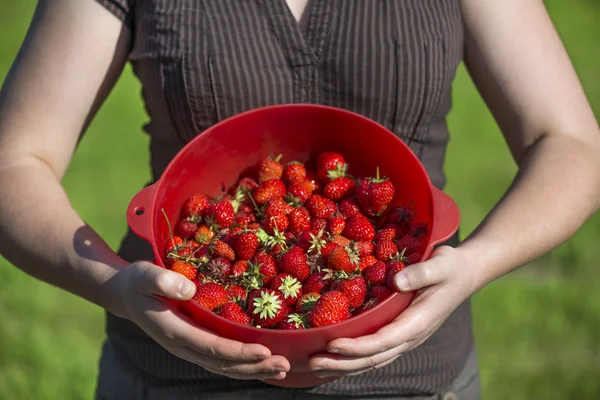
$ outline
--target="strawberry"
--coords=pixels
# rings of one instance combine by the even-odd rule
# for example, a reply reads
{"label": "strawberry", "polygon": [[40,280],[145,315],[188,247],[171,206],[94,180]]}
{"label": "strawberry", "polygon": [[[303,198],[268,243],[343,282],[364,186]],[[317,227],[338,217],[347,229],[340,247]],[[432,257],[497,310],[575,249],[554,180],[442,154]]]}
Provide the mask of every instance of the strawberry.
{"label": "strawberry", "polygon": [[344,247],[340,246],[336,246],[330,254],[327,259],[327,268],[338,271],[342,271],[350,273],[357,269],[360,261],[357,253],[352,249],[348,246]]}
{"label": "strawberry", "polygon": [[321,182],[327,183],[336,178],[339,177],[345,176],[348,166],[342,155],[334,152],[322,152],[317,159],[317,175]]}
{"label": "strawberry", "polygon": [[244,325],[251,325],[251,318],[246,313],[240,305],[234,302],[230,302],[223,305],[219,308],[219,314],[224,318],[237,323]]}
{"label": "strawberry", "polygon": [[201,267],[206,276],[214,280],[223,282],[229,275],[231,271],[231,263],[225,258],[221,257],[217,257],[212,259],[205,264]]}
{"label": "strawberry", "polygon": [[386,274],[387,268],[386,264],[381,261],[378,261],[369,267],[365,269],[364,273],[367,283],[371,286],[378,286],[386,284]]}
{"label": "strawberry", "polygon": [[233,223],[235,214],[234,209],[231,203],[227,201],[221,201],[209,205],[205,210],[206,220],[207,224],[214,226],[218,229],[226,228],[230,227]]}
{"label": "strawberry", "polygon": [[327,228],[330,233],[336,235],[341,235],[345,227],[346,223],[346,221],[344,217],[340,215],[336,215],[334,214],[328,221]]}
{"label": "strawberry", "polygon": [[192,280],[196,278],[198,270],[191,264],[183,261],[175,260],[169,269],[180,274],[186,277],[187,279]]}
{"label": "strawberry", "polygon": [[394,242],[390,240],[383,240],[378,242],[375,246],[375,256],[380,260],[384,262],[388,262],[394,255],[398,253],[398,249]]}
{"label": "strawberry", "polygon": [[355,197],[349,197],[342,200],[339,205],[340,212],[344,217],[349,218],[354,215],[362,213],[358,202]]}
{"label": "strawberry", "polygon": [[345,176],[336,178],[325,185],[323,193],[326,197],[332,200],[338,201],[353,194],[355,189],[355,182],[350,178]]}
{"label": "strawberry", "polygon": [[331,291],[322,295],[316,302],[314,306],[308,313],[307,320],[312,327],[320,327],[335,324],[343,321],[350,317],[349,308],[349,301],[346,295],[338,291]]}
{"label": "strawberry", "polygon": [[[306,202],[313,192],[311,184],[306,181],[308,185],[304,183],[297,184],[289,186],[287,190],[288,191],[288,195],[298,200],[302,204]],[[286,199],[288,199],[287,195]]]}
{"label": "strawberry", "polygon": [[206,196],[197,194],[188,199],[184,205],[182,210],[183,218],[196,223],[200,221],[206,209],[210,204],[209,200]]}
{"label": "strawberry", "polygon": [[236,254],[239,259],[244,260],[249,260],[253,258],[257,249],[259,245],[259,240],[255,233],[249,231],[243,232],[235,236],[233,240],[233,246]]}
{"label": "strawberry", "polygon": [[387,223],[394,224],[399,230],[397,236],[397,238],[402,236],[408,233],[413,222],[414,218],[414,213],[409,207],[401,206],[393,209],[386,215],[385,220]]}
{"label": "strawberry", "polygon": [[314,194],[306,201],[305,205],[313,217],[318,218],[322,218],[329,219],[337,209],[336,205],[333,201],[322,196],[318,194]]}
{"label": "strawberry", "polygon": [[304,284],[304,291],[307,292],[321,293],[325,291],[329,290],[331,283],[331,273],[327,271],[322,271],[320,272],[316,272],[310,275],[307,279]]}
{"label": "strawberry", "polygon": [[382,302],[393,293],[385,286],[376,286],[371,289],[371,296],[376,299],[380,302]]}
{"label": "strawberry", "polygon": [[240,286],[232,283],[233,284],[228,284],[226,288],[226,292],[230,301],[242,300],[246,300],[247,294],[245,290]]}
{"label": "strawberry", "polygon": [[202,244],[208,244],[213,238],[215,234],[214,230],[208,225],[200,225],[194,234],[194,240],[199,243]]}
{"label": "strawberry", "polygon": [[268,327],[275,326],[279,321],[283,319],[286,314],[287,308],[284,303],[281,293],[275,290],[263,288],[251,291],[248,297],[248,313],[257,325]]}
{"label": "strawberry", "polygon": [[405,268],[404,262],[399,260],[392,260],[387,264],[386,275],[386,284],[388,288],[392,291],[397,291],[396,287],[394,284],[394,276],[399,272]]}
{"label": "strawberry", "polygon": [[214,282],[206,282],[198,285],[196,292],[192,299],[190,301],[207,309],[210,311],[214,310],[228,302],[228,296],[224,288],[220,285]]}
{"label": "strawberry", "polygon": [[236,191],[240,189],[245,192],[249,192],[256,188],[258,184],[253,178],[247,177],[243,177],[245,178],[241,178],[236,187],[235,190]]}
{"label": "strawberry", "polygon": [[321,255],[324,260],[327,261],[332,252],[338,247],[340,247],[337,243],[333,242],[326,242],[325,246],[322,247],[321,251]]}
{"label": "strawberry", "polygon": [[248,270],[248,261],[246,260],[239,260],[234,263],[232,267],[231,274],[233,277],[237,277],[242,275],[242,274]]}
{"label": "strawberry", "polygon": [[198,226],[197,224],[186,220],[181,220],[177,225],[177,234],[181,237],[185,239],[188,239],[194,235]]}
{"label": "strawberry", "polygon": [[230,261],[234,261],[236,257],[234,251],[225,241],[217,239],[212,242],[209,247],[211,253],[213,257],[222,257]]}
{"label": "strawberry", "polygon": [[377,173],[375,178],[367,178],[362,180],[356,187],[356,197],[364,212],[370,216],[379,216],[383,214],[393,199],[395,191],[394,186],[390,180],[386,178],[379,178],[379,169],[377,169]]}
{"label": "strawberry", "polygon": [[277,233],[275,232],[284,232],[288,229],[289,225],[289,221],[287,217],[283,214],[275,214],[273,215],[268,215],[262,225],[265,231],[272,235]]}
{"label": "strawberry", "polygon": [[417,252],[416,252],[411,254],[406,257],[404,262],[406,266],[410,265],[415,264],[421,261],[422,256],[423,255]]}
{"label": "strawberry", "polygon": [[323,218],[312,218],[311,223],[310,232],[314,234],[314,235],[318,235],[327,228],[327,220]]}
{"label": "strawberry", "polygon": [[256,252],[254,259],[254,264],[258,270],[257,272],[261,275],[265,286],[269,286],[272,280],[279,272],[279,270],[273,257],[263,251]]}
{"label": "strawberry", "polygon": [[411,224],[411,228],[409,233],[413,236],[418,238],[422,238],[422,239],[429,235],[430,231],[427,223],[419,223],[413,220]]}
{"label": "strawberry", "polygon": [[280,155],[275,158],[271,156],[265,158],[260,161],[258,167],[258,181],[260,185],[264,182],[275,179],[281,179],[283,171],[283,166],[279,162],[282,156]]}
{"label": "strawberry", "polygon": [[369,241],[360,241],[358,242],[353,242],[353,245],[356,249],[359,255],[359,256],[364,257],[373,254],[375,249],[373,242]]}
{"label": "strawberry", "polygon": [[376,257],[372,255],[368,255],[360,258],[360,262],[358,267],[361,272],[366,270],[366,269],[374,264],[378,261]]}
{"label": "strawberry", "polygon": [[409,255],[415,253],[423,254],[427,246],[427,242],[428,242],[427,238],[418,238],[410,235],[406,235],[398,240],[396,244],[398,249],[401,250],[406,249],[404,253]]}
{"label": "strawberry", "polygon": [[337,245],[345,247],[345,246],[349,246],[351,243],[351,241],[347,238],[341,235],[333,234],[335,235],[331,235],[329,239],[330,241],[336,243]]}
{"label": "strawberry", "polygon": [[343,235],[351,240],[358,241],[370,241],[374,239],[375,233],[373,226],[369,220],[365,216],[361,214],[357,214],[352,216],[347,220]]}
{"label": "strawberry", "polygon": [[278,197],[269,200],[265,208],[264,212],[265,216],[282,214],[287,216],[294,208],[285,202],[282,197]]}
{"label": "strawberry", "polygon": [[374,298],[370,298],[363,304],[357,308],[353,310],[352,315],[354,316],[359,315],[373,308],[381,302],[378,299]]}
{"label": "strawberry", "polygon": [[271,289],[278,290],[283,296],[284,301],[287,305],[292,306],[296,303],[298,299],[303,293],[303,289],[302,285],[296,278],[289,274],[285,273],[281,273],[275,277],[272,281],[270,285]]}
{"label": "strawberry", "polygon": [[238,212],[235,216],[234,221],[235,225],[242,227],[246,227],[251,223],[256,221],[256,219],[255,215],[251,212],[247,212],[243,211],[245,212]]}
{"label": "strawberry", "polygon": [[260,206],[264,205],[270,200],[274,198],[283,198],[286,193],[286,189],[285,185],[282,180],[277,179],[274,179],[261,183],[258,187],[254,189],[253,194],[255,202]]}
{"label": "strawberry", "polygon": [[311,310],[318,299],[322,294],[315,292],[310,292],[312,293],[307,293],[301,296],[298,300],[296,304],[296,312],[302,314],[303,314]]}
{"label": "strawberry", "polygon": [[290,314],[283,318],[277,325],[277,329],[284,330],[295,330],[306,329],[307,325],[306,321],[304,317],[298,314],[294,313],[290,313]]}
{"label": "strawberry", "polygon": [[322,188],[318,177],[315,171],[307,171],[306,180],[301,185],[305,185],[308,190],[310,188],[311,193],[320,193]]}
{"label": "strawberry", "polygon": [[354,308],[358,307],[362,304],[366,297],[367,293],[367,288],[365,280],[362,276],[358,276],[350,277],[346,279],[340,279],[333,282],[332,286],[332,290],[336,290],[342,292],[348,297],[350,308]]}
{"label": "strawberry", "polygon": [[308,277],[310,273],[310,269],[307,260],[307,255],[301,247],[297,246],[292,246],[285,252],[281,256],[278,263],[280,270],[289,274],[297,278],[300,282],[304,282]]}
{"label": "strawberry", "polygon": [[167,240],[165,246],[165,252],[167,255],[171,253],[174,253],[183,246],[183,240],[181,237],[175,236]]}
{"label": "strawberry", "polygon": [[394,241],[397,239],[397,235],[398,231],[396,227],[391,227],[387,226],[389,227],[385,227],[381,230],[375,235],[375,241],[378,242],[385,240]]}
{"label": "strawberry", "polygon": [[305,167],[302,163],[295,161],[286,164],[283,169],[283,174],[282,179],[286,185],[290,186],[299,184],[303,182],[306,178],[306,174],[307,172]]}
{"label": "strawberry", "polygon": [[310,230],[311,221],[311,217],[309,211],[305,207],[296,208],[288,215],[289,224],[288,231],[295,235],[300,235],[304,232]]}

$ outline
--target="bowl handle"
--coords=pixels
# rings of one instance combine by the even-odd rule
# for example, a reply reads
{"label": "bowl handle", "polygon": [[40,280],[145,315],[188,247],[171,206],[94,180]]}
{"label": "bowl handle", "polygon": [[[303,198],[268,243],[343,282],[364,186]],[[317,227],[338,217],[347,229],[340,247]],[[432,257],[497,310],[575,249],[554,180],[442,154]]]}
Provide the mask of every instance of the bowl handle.
{"label": "bowl handle", "polygon": [[457,205],[451,197],[442,191],[432,186],[433,204],[433,225],[430,244],[423,259],[427,259],[430,255],[435,245],[442,243],[452,237],[458,229],[460,222],[460,213]]}
{"label": "bowl handle", "polygon": [[153,184],[144,188],[135,195],[129,204],[127,211],[127,222],[132,231],[137,235],[147,241],[151,241],[151,212],[150,208],[156,189],[156,184]]}

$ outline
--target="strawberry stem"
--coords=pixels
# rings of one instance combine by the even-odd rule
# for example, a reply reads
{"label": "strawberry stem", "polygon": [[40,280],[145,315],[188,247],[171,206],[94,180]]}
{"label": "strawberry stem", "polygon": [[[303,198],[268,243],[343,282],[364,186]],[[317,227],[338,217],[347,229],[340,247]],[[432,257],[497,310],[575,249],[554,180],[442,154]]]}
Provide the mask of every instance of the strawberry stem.
{"label": "strawberry stem", "polygon": [[165,208],[161,208],[161,211],[165,218],[168,228],[169,236],[172,242],[172,243],[173,248],[177,247],[175,245],[173,233],[171,225],[169,220],[164,209]]}
{"label": "strawberry stem", "polygon": [[263,218],[263,214],[259,207],[255,201],[252,194],[248,191],[248,195],[259,217]]}
{"label": "strawberry stem", "polygon": [[275,159],[276,162],[279,162],[281,160],[282,156],[282,154],[279,154]]}

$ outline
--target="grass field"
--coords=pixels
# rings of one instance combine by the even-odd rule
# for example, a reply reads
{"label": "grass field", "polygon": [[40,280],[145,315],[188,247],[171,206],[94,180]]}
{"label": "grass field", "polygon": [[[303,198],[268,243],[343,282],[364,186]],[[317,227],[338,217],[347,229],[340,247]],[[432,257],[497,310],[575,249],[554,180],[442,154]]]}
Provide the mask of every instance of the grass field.
{"label": "grass field", "polygon": [[[600,217],[594,217],[568,242],[555,251],[532,264],[491,284],[474,296],[475,327],[485,399],[591,400],[600,398],[600,295],[598,291],[600,248]],[[103,314],[100,309],[45,284],[35,281],[0,259],[0,314],[0,399],[92,399],[100,344],[103,339]],[[126,227],[124,215],[128,201],[148,178],[147,139],[140,130],[146,119],[139,95],[140,87],[128,69],[95,120],[81,144],[63,183],[75,208],[113,247],[117,246]],[[460,69],[454,92],[454,109],[450,117],[452,136],[446,168],[450,180],[447,189],[461,207],[463,236],[472,231],[499,198],[509,184],[516,169],[493,119],[482,102],[465,71]],[[546,3],[576,67],[596,114],[600,116],[600,47],[600,4],[593,0],[552,1]],[[0,83],[7,72],[24,35],[36,2],[32,0],[0,0]]]}

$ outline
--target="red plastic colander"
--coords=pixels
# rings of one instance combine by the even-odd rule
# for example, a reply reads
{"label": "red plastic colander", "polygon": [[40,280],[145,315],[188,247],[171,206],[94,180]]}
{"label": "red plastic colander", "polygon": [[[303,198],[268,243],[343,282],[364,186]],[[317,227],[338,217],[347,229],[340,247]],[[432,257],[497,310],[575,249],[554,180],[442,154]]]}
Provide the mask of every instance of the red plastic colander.
{"label": "red plastic colander", "polygon": [[[450,238],[458,230],[460,216],[456,204],[450,197],[433,186],[423,166],[411,150],[394,134],[374,121],[352,112],[327,106],[302,104],[291,104],[260,108],[233,116],[209,128],[186,145],[173,159],[157,182],[136,194],[129,205],[127,213],[128,224],[135,233],[152,244],[156,263],[163,267],[164,246],[169,236],[167,223],[161,211],[163,208],[174,227],[185,201],[194,194],[221,195],[223,186],[230,187],[241,177],[250,174],[260,159],[272,154],[283,154],[283,161],[298,160],[313,166],[317,155],[324,151],[340,152],[349,163],[351,174],[358,177],[373,176],[378,166],[381,175],[389,177],[397,189],[394,204],[405,205],[411,202],[420,222],[427,222],[431,230],[428,247],[422,259],[428,258],[434,246]],[[259,343],[269,348],[273,354],[282,355],[290,361],[292,369],[283,381],[269,381],[274,385],[288,387],[312,387],[334,379],[319,379],[306,368],[311,355],[325,351],[327,343],[337,338],[362,336],[373,333],[390,322],[408,306],[414,293],[395,293],[378,306],[362,314],[335,325],[319,328],[294,331],[269,330],[240,325],[227,320],[190,302],[179,302],[180,307],[198,324],[224,337],[247,343]]]}

